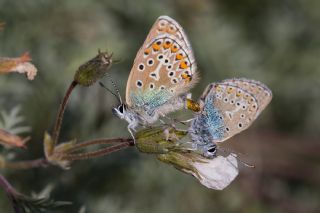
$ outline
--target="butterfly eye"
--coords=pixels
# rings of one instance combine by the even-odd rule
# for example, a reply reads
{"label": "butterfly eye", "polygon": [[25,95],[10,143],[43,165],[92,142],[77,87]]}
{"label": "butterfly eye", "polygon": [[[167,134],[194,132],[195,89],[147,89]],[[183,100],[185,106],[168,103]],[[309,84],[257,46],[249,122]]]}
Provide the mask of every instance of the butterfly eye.
{"label": "butterfly eye", "polygon": [[214,147],[212,147],[208,149],[208,152],[212,154],[215,154],[216,152],[216,148]]}
{"label": "butterfly eye", "polygon": [[121,104],[118,108],[119,112],[122,113],[123,113],[124,109],[124,106],[122,105]]}

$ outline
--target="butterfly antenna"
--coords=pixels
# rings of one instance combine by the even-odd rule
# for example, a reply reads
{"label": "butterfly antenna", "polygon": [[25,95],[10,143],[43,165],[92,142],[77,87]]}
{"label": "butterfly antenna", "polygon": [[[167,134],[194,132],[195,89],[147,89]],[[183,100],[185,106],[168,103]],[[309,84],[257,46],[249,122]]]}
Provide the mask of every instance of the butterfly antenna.
{"label": "butterfly antenna", "polygon": [[227,148],[218,147],[220,148],[218,149],[227,154],[230,154],[236,158],[237,158],[237,160],[245,166],[251,168],[255,168],[255,166],[251,164],[245,162],[240,158],[241,154],[243,156],[244,154],[237,152],[235,152]]}
{"label": "butterfly antenna", "polygon": [[106,74],[106,75],[109,79],[116,91],[118,96],[118,99],[121,105],[123,103],[122,100],[119,90],[117,86],[110,75],[107,73]]}
{"label": "butterfly antenna", "polygon": [[247,163],[243,161],[242,160],[237,154],[233,153],[231,153],[233,156],[237,158],[237,160],[245,166],[251,168],[255,168],[255,166],[251,164]]}
{"label": "butterfly antenna", "polygon": [[117,98],[117,99],[121,104],[121,99],[119,99],[119,97],[112,91],[108,88],[101,82],[99,82],[99,85],[103,88],[105,89]]}

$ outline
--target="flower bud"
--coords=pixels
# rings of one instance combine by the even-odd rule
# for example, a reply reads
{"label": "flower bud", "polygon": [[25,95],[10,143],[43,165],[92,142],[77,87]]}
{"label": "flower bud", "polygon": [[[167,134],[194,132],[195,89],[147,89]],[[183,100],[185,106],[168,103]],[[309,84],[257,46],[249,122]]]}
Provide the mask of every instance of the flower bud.
{"label": "flower bud", "polygon": [[74,81],[83,86],[90,86],[96,82],[98,80],[103,77],[111,66],[112,64],[112,54],[109,55],[107,52],[101,52],[99,51],[97,56],[87,62],[79,67],[74,77]]}

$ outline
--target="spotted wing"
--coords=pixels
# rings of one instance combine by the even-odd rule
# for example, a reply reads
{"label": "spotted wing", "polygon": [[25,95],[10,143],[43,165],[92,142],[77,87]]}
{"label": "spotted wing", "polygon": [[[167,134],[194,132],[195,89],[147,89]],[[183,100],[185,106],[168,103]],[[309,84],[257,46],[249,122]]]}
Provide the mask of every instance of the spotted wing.
{"label": "spotted wing", "polygon": [[149,110],[155,111],[164,105],[173,98],[185,93],[195,84],[197,80],[196,65],[194,61],[193,53],[187,38],[181,26],[174,20],[166,16],[160,16],[151,29],[143,45],[138,52],[128,79],[126,91],[126,101],[129,107],[142,107]]}
{"label": "spotted wing", "polygon": [[191,46],[183,29],[175,20],[167,16],[160,16],[156,21],[150,30],[150,31],[142,47],[145,46],[150,43],[153,39],[159,35],[165,34],[169,34],[174,36],[179,40],[181,41],[182,45],[188,49],[189,49],[189,53],[188,54],[192,55],[192,50]]}
{"label": "spotted wing", "polygon": [[[210,140],[213,142],[222,142],[248,128],[256,118],[259,111],[258,101],[252,94],[237,86],[225,83],[215,83],[209,85],[201,97],[200,102],[201,112],[195,120],[193,126],[198,129],[197,132],[201,134],[202,132],[210,135]],[[203,124],[199,123],[200,120]]]}
{"label": "spotted wing", "polygon": [[257,115],[258,116],[266,107],[270,102],[272,98],[272,93],[270,89],[267,86],[260,82],[255,80],[248,79],[242,78],[238,78],[240,79],[227,79],[222,82],[223,83],[236,86],[239,87],[253,95],[256,99],[258,103],[259,109]]}

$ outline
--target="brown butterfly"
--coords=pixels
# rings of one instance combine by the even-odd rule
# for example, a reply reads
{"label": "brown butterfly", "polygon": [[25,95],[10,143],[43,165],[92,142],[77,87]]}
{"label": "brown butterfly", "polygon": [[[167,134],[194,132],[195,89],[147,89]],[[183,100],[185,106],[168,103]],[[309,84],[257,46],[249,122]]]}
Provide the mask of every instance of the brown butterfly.
{"label": "brown butterfly", "polygon": [[126,120],[129,124],[128,129],[132,136],[132,131],[140,125],[145,125],[154,123],[158,118],[183,107],[187,93],[198,81],[198,76],[197,69],[192,49],[188,40],[181,26],[174,20],[167,16],[160,16],[153,25],[145,41],[137,54],[127,82],[126,91],[126,103],[121,103],[118,107],[113,108],[113,112],[120,118]]}

